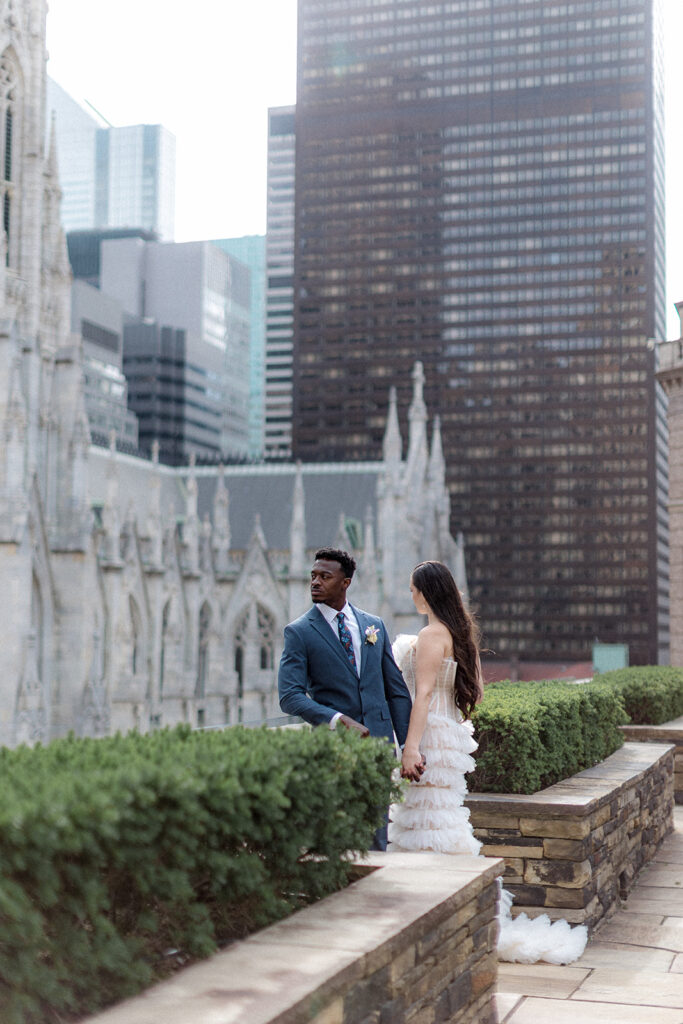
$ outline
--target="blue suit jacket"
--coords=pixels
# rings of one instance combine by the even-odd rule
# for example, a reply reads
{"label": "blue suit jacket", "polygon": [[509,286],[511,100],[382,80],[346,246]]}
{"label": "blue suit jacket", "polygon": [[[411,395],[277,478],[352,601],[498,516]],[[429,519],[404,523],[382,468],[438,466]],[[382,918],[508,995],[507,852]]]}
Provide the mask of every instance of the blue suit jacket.
{"label": "blue suit jacket", "polygon": [[[394,730],[400,745],[405,742],[411,708],[411,699],[402,675],[393,658],[386,628],[382,619],[350,606],[360,626],[361,642],[361,676],[356,674],[341,644],[318,608],[314,607],[284,628],[285,644],[278,675],[280,706],[285,713],[299,716],[312,725],[328,723],[336,712],[341,712],[366,725],[372,735],[392,740]],[[379,631],[375,645],[366,642],[365,635],[368,626],[373,626]]]}

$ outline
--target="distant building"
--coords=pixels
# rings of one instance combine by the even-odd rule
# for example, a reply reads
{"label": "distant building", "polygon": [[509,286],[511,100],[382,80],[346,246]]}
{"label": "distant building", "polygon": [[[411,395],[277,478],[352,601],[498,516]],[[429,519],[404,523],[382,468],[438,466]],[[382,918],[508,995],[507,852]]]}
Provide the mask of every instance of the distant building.
{"label": "distant building", "polygon": [[62,225],[66,231],[100,228],[142,228],[156,233],[161,239],[169,241],[174,237],[175,203],[175,137],[161,125],[139,125],[115,127],[89,113],[55,82],[47,78],[47,114],[54,114],[57,143],[58,162],[63,179]]}
{"label": "distant building", "polygon": [[71,325],[73,333],[81,335],[83,343],[83,365],[85,406],[91,433],[106,437],[114,430],[123,443],[134,449],[138,446],[138,424],[136,416],[128,407],[127,397],[128,387],[123,372],[122,352],[123,340],[123,316],[120,304],[94,287],[81,280],[74,280],[71,290]]}
{"label": "distant building", "polygon": [[137,228],[107,228],[69,231],[67,235],[67,247],[69,259],[74,278],[82,280],[95,287],[100,289],[101,261],[101,243],[106,240],[121,238],[138,238],[144,241],[158,241],[159,237],[156,233]]}
{"label": "distant building", "polygon": [[175,137],[161,125],[135,125],[122,127],[113,127],[98,130],[96,160],[95,227],[131,227],[136,226],[155,231],[164,242],[173,240],[175,225]]}
{"label": "distant building", "polygon": [[290,458],[292,449],[292,374],[293,328],[295,121],[295,106],[270,108],[268,122],[267,220],[266,251],[266,336],[265,375],[265,454],[268,459]]}
{"label": "distant building", "polygon": [[53,114],[55,123],[60,181],[62,191],[61,212],[61,221],[65,231],[94,228],[95,195],[96,191],[96,157],[97,135],[101,122],[88,112],[54,81],[47,77],[47,95],[48,125]]}
{"label": "distant building", "polygon": [[133,237],[103,240],[101,247],[100,285],[103,292],[120,302],[127,319],[124,329],[124,371],[129,381],[129,402],[139,419],[141,444],[146,448],[155,438],[155,430],[159,428],[160,459],[185,462],[190,455],[216,460],[248,457],[249,451],[249,368],[250,283],[248,267],[208,242],[160,243]]}
{"label": "distant building", "polygon": [[428,404],[441,415],[453,520],[467,537],[469,585],[489,646],[505,661],[588,661],[594,641],[628,645],[631,663],[656,663],[668,657],[668,569],[665,404],[647,339],[663,336],[665,319],[663,80],[661,25],[657,0],[593,0],[589,3],[386,0],[300,0],[296,140],[293,456],[303,462],[375,458],[381,449],[388,383],[397,385],[400,422],[407,416],[409,368],[417,357],[425,363]]}
{"label": "distant building", "polygon": [[676,306],[681,323],[680,339],[658,343],[656,347],[658,358],[658,378],[668,397],[667,417],[668,423],[668,458],[669,480],[668,505],[670,536],[670,573],[671,629],[670,664],[683,668],[683,301],[679,301]]}
{"label": "distant building", "polygon": [[251,287],[249,361],[250,365],[249,414],[249,454],[253,459],[262,457],[264,449],[264,361],[265,339],[265,280],[266,240],[264,236],[252,235],[238,238],[215,240],[214,244],[249,267]]}

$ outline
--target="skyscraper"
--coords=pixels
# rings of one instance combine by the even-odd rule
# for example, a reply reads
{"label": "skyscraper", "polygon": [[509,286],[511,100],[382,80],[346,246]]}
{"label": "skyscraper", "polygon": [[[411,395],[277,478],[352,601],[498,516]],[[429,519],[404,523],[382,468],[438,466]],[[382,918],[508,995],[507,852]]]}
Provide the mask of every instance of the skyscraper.
{"label": "skyscraper", "polygon": [[87,111],[56,83],[47,77],[47,101],[48,115],[54,114],[61,188],[63,193],[61,219],[65,231],[99,228],[139,228],[151,231],[167,242],[174,238],[175,199],[175,137],[161,125],[139,125],[115,127]]}
{"label": "skyscraper", "polygon": [[404,384],[416,355],[425,363],[428,403],[440,410],[454,526],[466,535],[470,595],[478,608],[488,645],[501,657],[557,661],[589,657],[592,640],[628,644],[632,662],[666,658],[667,632],[664,409],[647,340],[664,333],[663,149],[661,48],[654,0],[596,0],[566,4],[527,0],[300,0],[296,147],[293,454],[305,460],[377,457],[387,384],[396,383],[403,417],[409,400]]}
{"label": "skyscraper", "polygon": [[295,122],[295,107],[270,108],[268,123],[268,171],[266,261],[266,348],[265,371],[265,416],[264,435],[266,456],[275,459],[290,458],[292,449],[292,386],[294,234]]}
{"label": "skyscraper", "polygon": [[262,458],[264,448],[264,377],[265,321],[265,265],[266,241],[263,235],[249,235],[235,238],[214,240],[213,244],[249,267],[250,275],[249,374],[249,455],[254,458]]}

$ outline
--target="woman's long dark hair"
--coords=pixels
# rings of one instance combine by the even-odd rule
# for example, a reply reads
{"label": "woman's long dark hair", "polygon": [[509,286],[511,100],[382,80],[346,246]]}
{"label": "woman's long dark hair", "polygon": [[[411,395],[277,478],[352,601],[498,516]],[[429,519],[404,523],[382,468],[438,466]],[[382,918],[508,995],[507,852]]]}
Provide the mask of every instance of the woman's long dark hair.
{"label": "woman's long dark hair", "polygon": [[437,561],[426,561],[417,565],[411,575],[412,584],[422,595],[434,614],[449,629],[453,644],[453,656],[458,665],[454,689],[455,702],[465,718],[470,718],[480,693],[480,674],[479,651],[480,631],[475,619],[465,607],[452,574],[446,565]]}

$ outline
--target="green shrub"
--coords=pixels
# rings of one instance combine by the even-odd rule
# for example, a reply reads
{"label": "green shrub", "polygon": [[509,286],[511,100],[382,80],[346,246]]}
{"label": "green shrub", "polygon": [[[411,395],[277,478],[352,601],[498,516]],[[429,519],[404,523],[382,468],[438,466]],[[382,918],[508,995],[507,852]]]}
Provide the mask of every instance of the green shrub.
{"label": "green shrub", "polygon": [[618,726],[628,720],[620,692],[601,679],[585,684],[573,684],[559,681],[515,683],[508,682],[489,684],[473,718],[479,748],[475,756],[477,768],[469,777],[469,786],[472,791],[489,792],[531,793],[548,786],[600,761],[622,745],[623,738]]}
{"label": "green shrub", "polygon": [[618,688],[622,694],[626,710],[633,724],[660,724],[683,715],[683,668],[663,666],[636,666],[605,673],[598,678],[612,687]]}
{"label": "green shrub", "polygon": [[133,734],[100,740],[61,740],[44,747],[0,751],[0,1020],[5,1024],[43,1024],[71,1019],[134,993],[183,962],[209,954],[222,944],[345,885],[351,868],[345,852],[367,850],[384,809],[394,797],[390,776],[395,757],[386,743],[322,729],[273,731],[241,729],[198,733],[183,727],[143,736]]}

